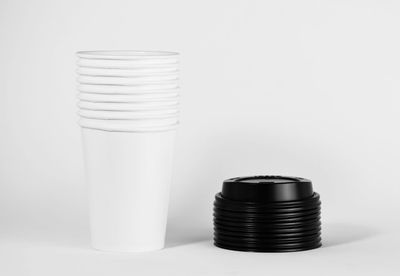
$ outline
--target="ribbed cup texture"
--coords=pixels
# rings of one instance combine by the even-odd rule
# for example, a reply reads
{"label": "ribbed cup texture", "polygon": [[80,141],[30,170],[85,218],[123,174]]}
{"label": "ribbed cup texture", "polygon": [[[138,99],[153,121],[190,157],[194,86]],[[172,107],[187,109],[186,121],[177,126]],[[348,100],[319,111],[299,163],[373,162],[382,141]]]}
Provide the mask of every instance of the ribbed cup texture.
{"label": "ribbed cup texture", "polygon": [[81,127],[109,131],[135,132],[160,131],[175,129],[178,125],[179,105],[179,61],[177,53],[169,52],[145,51],[85,51],[77,53],[78,59],[78,103]]}

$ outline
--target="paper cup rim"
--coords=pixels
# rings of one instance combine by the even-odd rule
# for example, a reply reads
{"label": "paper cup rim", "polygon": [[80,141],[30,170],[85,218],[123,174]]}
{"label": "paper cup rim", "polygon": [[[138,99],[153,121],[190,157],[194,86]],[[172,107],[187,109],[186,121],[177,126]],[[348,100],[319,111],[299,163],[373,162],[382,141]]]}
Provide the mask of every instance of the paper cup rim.
{"label": "paper cup rim", "polygon": [[115,94],[122,95],[145,94],[151,94],[170,93],[170,91],[176,91],[179,93],[180,89],[179,85],[174,83],[167,85],[134,85],[130,86],[114,85],[106,85],[84,84],[78,83],[77,88],[78,91],[81,92],[97,94]]}
{"label": "paper cup rim", "polygon": [[179,56],[179,52],[167,51],[161,51],[155,50],[157,51],[137,50],[95,50],[91,51],[79,51],[75,53],[79,58],[96,59],[122,60],[127,59],[149,59],[170,58],[175,58]]}
{"label": "paper cup rim", "polygon": [[177,129],[179,124],[179,123],[174,124],[170,125],[153,127],[132,127],[131,129],[125,128],[112,127],[96,126],[82,125],[84,124],[79,123],[79,124],[81,128],[97,130],[101,131],[114,132],[125,132],[130,133],[135,132],[140,133],[153,132],[157,132],[172,131]]}
{"label": "paper cup rim", "polygon": [[83,129],[87,129],[99,131],[111,132],[115,132],[132,133],[144,133],[161,132],[176,131],[178,127],[178,123],[176,126],[169,128],[162,129],[146,130],[128,130],[130,131],[124,130],[114,130],[98,128],[91,127],[79,126]]}
{"label": "paper cup rim", "polygon": [[103,77],[112,77],[127,78],[150,77],[179,76],[179,69],[175,68],[169,71],[162,71],[138,69],[139,70],[131,69],[127,70],[123,69],[115,69],[97,68],[83,67],[79,67],[75,72],[80,76]]}
{"label": "paper cup rim", "polygon": [[115,122],[119,121],[127,123],[129,121],[133,123],[143,122],[147,122],[149,123],[157,121],[161,122],[170,120],[170,121],[174,120],[178,121],[179,120],[179,116],[173,115],[167,116],[169,115],[163,115],[165,116],[160,115],[159,117],[147,117],[127,118],[104,118],[81,115],[78,112],[79,117],[86,120],[93,120],[99,122],[104,121],[111,122]]}
{"label": "paper cup rim", "polygon": [[174,93],[169,94],[165,93],[166,96],[160,96],[161,94],[126,94],[99,94],[91,93],[81,92],[76,95],[78,100],[88,101],[96,103],[138,103],[161,102],[166,102],[175,100],[179,101],[180,97],[179,93]]}
{"label": "paper cup rim", "polygon": [[137,112],[119,111],[115,112],[111,111],[104,111],[82,110],[78,110],[77,115],[81,118],[99,120],[114,120],[129,121],[152,120],[157,120],[170,119],[174,118],[179,119],[180,111],[165,113],[155,113],[151,114],[151,112]]}
{"label": "paper cup rim", "polygon": [[77,104],[79,109],[90,110],[97,111],[95,110],[108,111],[155,111],[171,109],[179,109],[179,101],[176,101],[171,104],[156,104],[134,103],[114,103],[94,102],[79,100]]}

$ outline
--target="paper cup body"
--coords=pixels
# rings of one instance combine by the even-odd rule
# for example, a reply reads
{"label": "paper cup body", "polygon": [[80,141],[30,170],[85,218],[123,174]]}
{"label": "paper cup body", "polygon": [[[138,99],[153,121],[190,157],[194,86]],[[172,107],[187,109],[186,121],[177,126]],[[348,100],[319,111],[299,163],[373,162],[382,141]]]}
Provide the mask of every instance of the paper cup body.
{"label": "paper cup body", "polygon": [[90,204],[90,220],[92,244],[94,248],[108,251],[131,252],[136,252],[157,250],[164,247],[165,232],[167,219],[170,183],[171,183],[172,166],[175,131],[145,132],[112,132],[82,128],[87,182],[89,186]]}

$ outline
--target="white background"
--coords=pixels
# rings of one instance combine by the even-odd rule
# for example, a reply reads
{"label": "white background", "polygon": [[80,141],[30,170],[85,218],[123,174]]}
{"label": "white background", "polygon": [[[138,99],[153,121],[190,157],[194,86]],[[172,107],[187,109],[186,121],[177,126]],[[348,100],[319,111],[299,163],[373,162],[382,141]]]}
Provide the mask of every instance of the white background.
{"label": "white background", "polygon": [[[400,91],[400,4],[397,0],[287,1],[131,1],[70,1],[14,1],[0,0],[0,275],[243,275],[247,273],[254,275],[368,275],[400,275],[399,175],[400,163]],[[115,49],[168,50],[181,52],[182,115],[177,143],[166,250],[141,254],[123,254],[99,252],[90,248],[87,211],[87,191],[84,182],[80,130],[77,124],[75,54],[77,50],[110,50]],[[225,178],[255,174],[282,174],[311,178],[323,201],[323,248],[313,251],[285,254],[244,253],[219,249],[212,246],[212,201]]]}

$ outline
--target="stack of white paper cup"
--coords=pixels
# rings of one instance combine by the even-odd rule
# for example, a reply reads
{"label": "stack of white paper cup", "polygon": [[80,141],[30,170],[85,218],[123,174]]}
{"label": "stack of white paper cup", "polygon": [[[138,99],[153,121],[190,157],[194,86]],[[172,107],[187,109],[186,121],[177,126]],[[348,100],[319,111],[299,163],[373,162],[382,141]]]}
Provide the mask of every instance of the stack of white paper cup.
{"label": "stack of white paper cup", "polygon": [[92,247],[103,250],[134,252],[162,249],[164,245],[172,166],[173,147],[179,112],[178,59],[178,54],[170,52],[114,51],[86,51],[78,53],[78,89],[80,124],[82,128],[87,181],[89,185]]}

